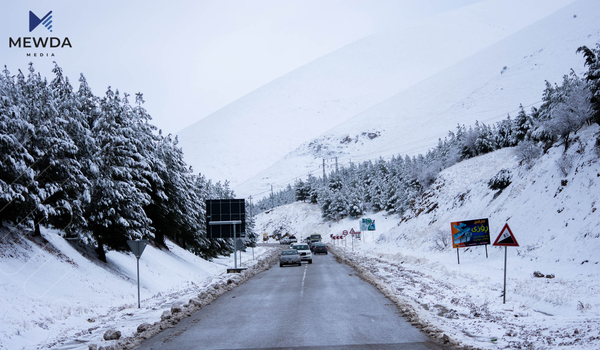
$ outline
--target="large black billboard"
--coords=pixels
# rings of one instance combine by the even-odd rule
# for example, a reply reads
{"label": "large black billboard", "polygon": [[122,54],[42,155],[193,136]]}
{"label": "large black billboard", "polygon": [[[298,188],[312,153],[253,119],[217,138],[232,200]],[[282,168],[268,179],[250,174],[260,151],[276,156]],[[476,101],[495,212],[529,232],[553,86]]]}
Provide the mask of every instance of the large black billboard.
{"label": "large black billboard", "polygon": [[236,236],[240,237],[245,235],[245,199],[221,199],[217,200],[206,200],[206,212],[207,234],[208,238],[233,238],[233,233],[234,225],[227,222],[236,221],[241,221],[241,224],[235,224],[235,230]]}

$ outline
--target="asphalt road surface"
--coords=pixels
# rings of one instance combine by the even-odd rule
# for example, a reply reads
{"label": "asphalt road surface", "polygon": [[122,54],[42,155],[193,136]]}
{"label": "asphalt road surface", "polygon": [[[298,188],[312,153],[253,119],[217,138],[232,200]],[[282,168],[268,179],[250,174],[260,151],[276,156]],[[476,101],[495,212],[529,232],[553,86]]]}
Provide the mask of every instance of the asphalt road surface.
{"label": "asphalt road surface", "polygon": [[389,349],[414,350],[444,349],[429,341],[428,337],[412,326],[400,315],[395,306],[377,289],[357,276],[352,268],[336,262],[332,255],[318,255],[313,257],[313,264],[303,263],[301,267],[276,265],[222,296],[190,317],[183,320],[173,328],[168,329],[148,340],[137,349],[172,350],[201,349],[360,349],[385,350]]}

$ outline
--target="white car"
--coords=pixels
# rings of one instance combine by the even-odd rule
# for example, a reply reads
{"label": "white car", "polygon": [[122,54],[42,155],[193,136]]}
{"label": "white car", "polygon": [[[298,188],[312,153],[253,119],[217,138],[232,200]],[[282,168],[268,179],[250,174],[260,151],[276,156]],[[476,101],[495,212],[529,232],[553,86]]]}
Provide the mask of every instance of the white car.
{"label": "white car", "polygon": [[312,253],[308,244],[302,243],[295,243],[290,246],[291,249],[296,249],[300,255],[301,261],[308,261],[309,264],[312,264]]}

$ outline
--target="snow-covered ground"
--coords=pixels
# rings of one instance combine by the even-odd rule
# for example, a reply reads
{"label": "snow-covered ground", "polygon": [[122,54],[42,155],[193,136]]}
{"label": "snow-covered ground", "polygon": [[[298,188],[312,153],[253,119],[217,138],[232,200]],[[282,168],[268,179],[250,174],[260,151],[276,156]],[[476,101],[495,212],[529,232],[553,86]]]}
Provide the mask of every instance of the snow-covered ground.
{"label": "snow-covered ground", "polygon": [[[449,342],[479,349],[599,349],[600,342],[600,217],[598,213],[600,168],[596,143],[600,128],[594,124],[575,135],[566,155],[572,162],[572,167],[561,170],[556,161],[565,155],[561,144],[552,148],[530,167],[518,164],[514,149],[505,149],[462,162],[444,171],[403,221],[396,215],[373,213],[368,217],[375,219],[377,231],[364,234],[362,241],[340,240],[333,243],[329,237],[344,230],[359,229],[358,219],[324,222],[317,206],[299,202],[256,215],[257,233],[270,233],[277,229],[303,237],[320,232],[340,258],[353,266],[387,295],[411,321],[433,336]],[[225,274],[226,268],[233,265],[232,258],[221,258],[209,263],[169,243],[169,252],[148,246],[140,259],[141,288],[141,308],[137,309],[136,262],[132,253],[108,252],[108,264],[99,263],[88,250],[71,244],[54,231],[44,230],[42,238],[33,239],[4,229],[1,236],[0,279],[0,349],[88,349],[89,345],[108,346],[116,344],[128,348],[200,307],[268,266],[265,261],[273,258],[278,250],[271,248],[256,248],[242,254],[241,265],[250,269],[244,274]],[[504,248],[488,247],[488,258],[483,246],[460,250],[460,265],[450,243],[450,222],[489,217],[492,242],[507,222],[521,246],[508,249],[508,267],[506,305],[502,301]],[[512,184],[499,193],[488,188],[487,181],[503,168],[512,171]],[[110,329],[121,331],[122,340],[105,341],[102,336]],[[138,326],[148,322],[146,330],[138,331]],[[165,312],[173,318],[161,321]]]}
{"label": "snow-covered ground", "polygon": [[[277,251],[272,248],[259,247],[242,252],[237,265],[250,268],[243,274],[227,274],[226,269],[234,265],[233,256],[215,259],[211,262],[202,259],[167,241],[169,250],[160,250],[152,246],[147,246],[140,259],[141,308],[137,308],[137,282],[136,259],[133,253],[107,252],[107,264],[95,260],[93,250],[89,256],[85,249],[79,249],[60,236],[57,231],[43,230],[41,239],[26,238],[21,234],[3,229],[0,234],[0,349],[88,349],[88,345],[108,346],[117,342],[103,340],[104,333],[110,329],[122,332],[122,340],[132,344],[139,338],[137,327],[144,323],[160,323],[162,314],[175,306],[184,306],[182,314],[188,310],[192,311],[266,267],[262,262]],[[145,334],[150,335],[157,330]]]}
{"label": "snow-covered ground", "polygon": [[[517,163],[515,148],[505,149],[465,161],[443,171],[415,208],[402,223],[398,216],[374,213],[367,216],[376,220],[377,231],[366,233],[362,242],[353,243],[347,235],[347,240],[332,242],[328,236],[352,229],[359,230],[358,220],[346,219],[336,222],[323,222],[318,206],[298,202],[257,216],[257,229],[266,232],[283,225],[302,238],[313,232],[325,234],[325,240],[342,259],[354,266],[398,304],[404,314],[430,334],[454,343],[481,349],[600,349],[600,215],[597,211],[600,201],[600,166],[594,145],[600,129],[595,125],[579,132],[566,155],[572,159],[572,166],[564,176],[556,161],[563,156],[564,146],[559,145],[552,148],[529,169]],[[488,258],[484,246],[460,250],[460,265],[450,240],[450,222],[489,217],[492,244],[507,222],[518,242],[520,247],[508,247],[506,304],[502,303],[505,248],[488,246]],[[512,184],[500,193],[489,189],[487,182],[503,168],[512,171]],[[537,271],[544,277],[533,277]]]}

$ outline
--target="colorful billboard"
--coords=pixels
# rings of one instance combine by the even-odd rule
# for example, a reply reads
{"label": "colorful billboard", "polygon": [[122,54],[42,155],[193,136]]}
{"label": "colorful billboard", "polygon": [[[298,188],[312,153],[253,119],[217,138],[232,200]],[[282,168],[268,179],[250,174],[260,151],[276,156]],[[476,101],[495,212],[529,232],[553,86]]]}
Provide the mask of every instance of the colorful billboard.
{"label": "colorful billboard", "polygon": [[369,218],[362,218],[360,222],[360,229],[362,232],[369,231],[375,231],[375,220],[373,220]]}
{"label": "colorful billboard", "polygon": [[452,238],[453,248],[457,248],[480,245],[490,245],[489,226],[488,218],[485,219],[471,220],[466,221],[452,222],[451,225]]}

